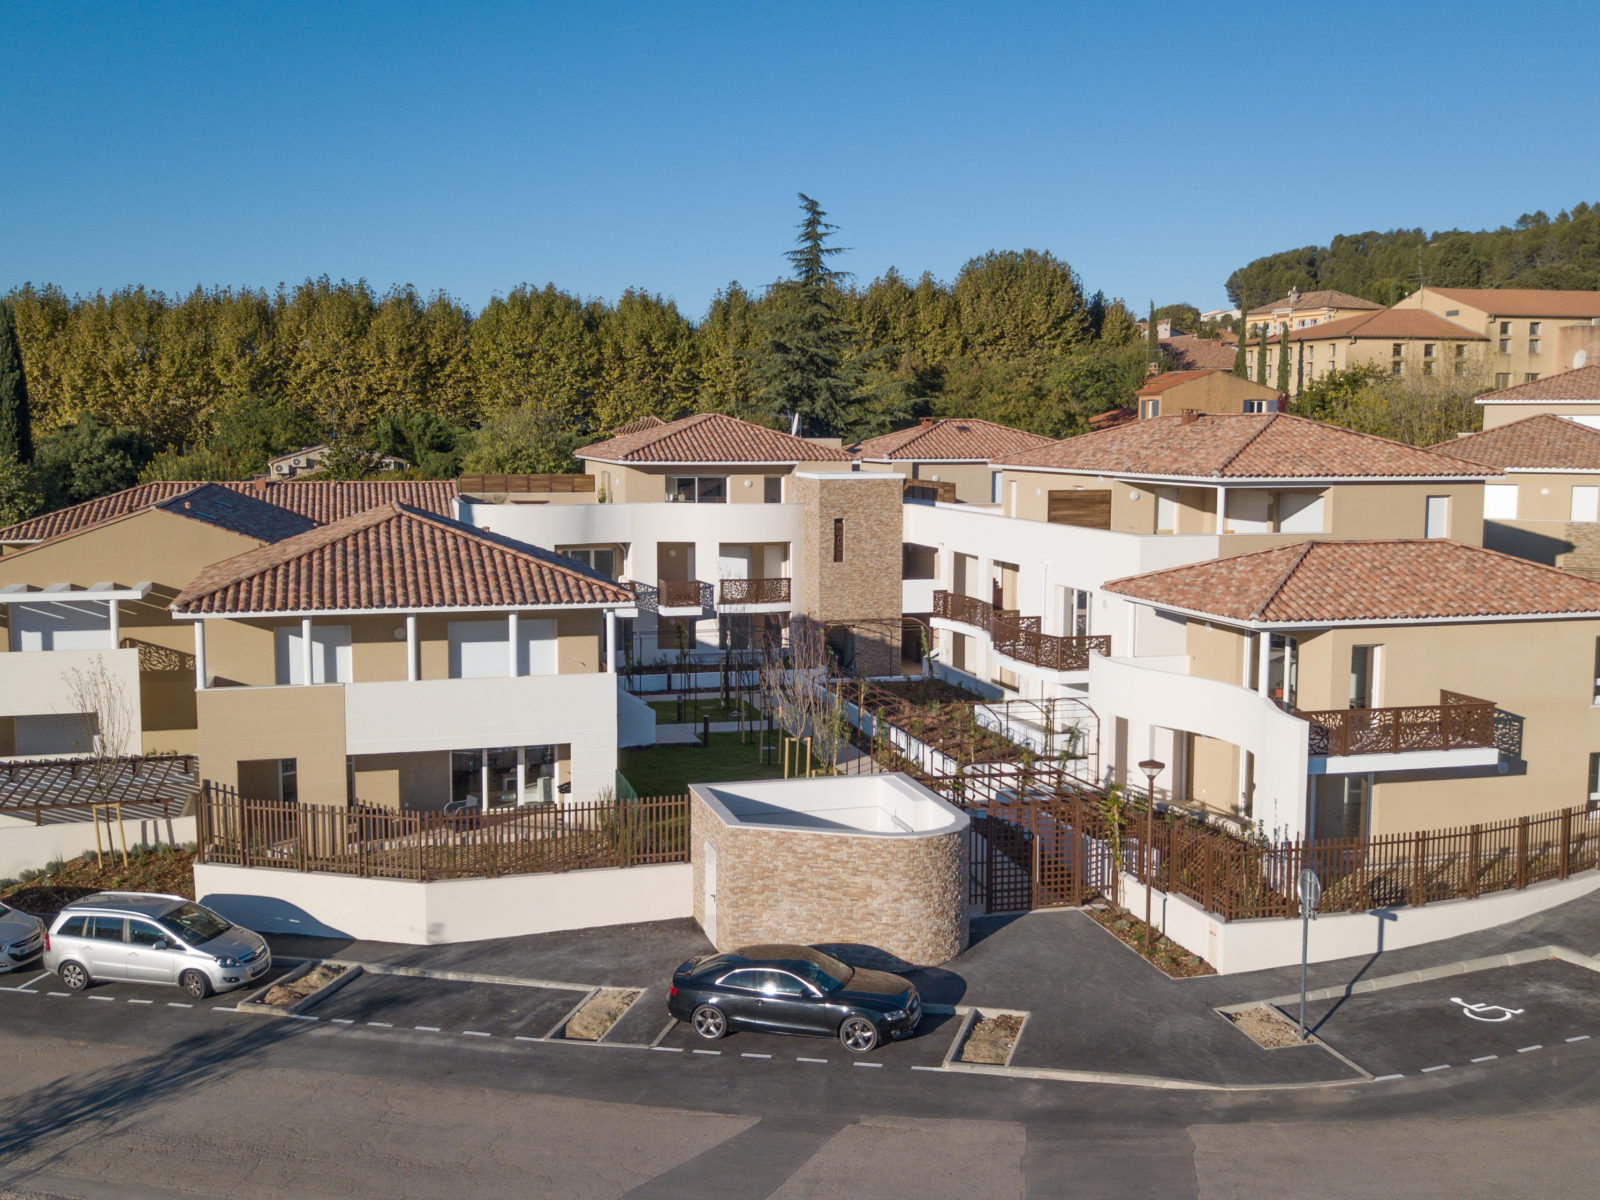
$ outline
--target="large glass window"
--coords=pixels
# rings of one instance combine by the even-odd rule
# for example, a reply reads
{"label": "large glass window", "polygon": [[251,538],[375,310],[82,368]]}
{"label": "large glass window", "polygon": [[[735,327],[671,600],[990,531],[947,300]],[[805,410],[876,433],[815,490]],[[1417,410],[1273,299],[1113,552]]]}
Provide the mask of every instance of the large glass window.
{"label": "large glass window", "polygon": [[723,476],[667,476],[666,481],[666,500],[671,501],[693,503],[726,503],[727,478]]}
{"label": "large glass window", "polygon": [[606,547],[587,548],[579,547],[558,548],[557,552],[575,560],[611,579],[617,579],[617,556],[614,548]]}

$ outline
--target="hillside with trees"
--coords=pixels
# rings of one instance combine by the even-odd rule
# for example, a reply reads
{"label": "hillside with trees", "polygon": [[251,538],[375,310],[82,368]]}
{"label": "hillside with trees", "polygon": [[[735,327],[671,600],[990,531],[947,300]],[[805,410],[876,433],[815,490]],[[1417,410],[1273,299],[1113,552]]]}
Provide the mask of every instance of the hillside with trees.
{"label": "hillside with trees", "polygon": [[1514,226],[1476,232],[1453,230],[1426,233],[1419,228],[1336,236],[1325,246],[1311,246],[1261,257],[1231,273],[1226,286],[1231,302],[1246,309],[1279,299],[1295,286],[1303,292],[1324,289],[1339,290],[1390,306],[1417,288],[1420,280],[1437,287],[1518,287],[1548,289],[1600,290],[1600,205],[1581,203],[1550,218],[1543,210],[1520,216]]}
{"label": "hillside with trees", "polygon": [[[147,478],[248,478],[273,455],[320,441],[334,446],[332,473],[360,474],[374,452],[399,454],[421,475],[448,477],[462,470],[549,472],[572,468],[571,450],[645,414],[669,419],[709,409],[785,428],[797,414],[805,432],[858,439],[927,415],[981,416],[1060,437],[1082,430],[1088,416],[1130,399],[1146,368],[1136,323],[1124,304],[1089,291],[1069,264],[1044,251],[992,251],[969,260],[952,282],[890,271],[862,286],[840,269],[836,232],[818,203],[805,196],[788,277],[756,290],[730,282],[697,321],[649,290],[629,290],[613,302],[583,298],[553,285],[517,285],[474,312],[456,298],[404,285],[379,296],[369,284],[318,278],[275,290],[202,288],[177,297],[136,286],[84,297],[29,283],[8,294],[31,434],[26,453],[10,450],[0,470],[0,521],[20,510],[75,502]],[[6,375],[6,321],[0,312],[0,388]]]}

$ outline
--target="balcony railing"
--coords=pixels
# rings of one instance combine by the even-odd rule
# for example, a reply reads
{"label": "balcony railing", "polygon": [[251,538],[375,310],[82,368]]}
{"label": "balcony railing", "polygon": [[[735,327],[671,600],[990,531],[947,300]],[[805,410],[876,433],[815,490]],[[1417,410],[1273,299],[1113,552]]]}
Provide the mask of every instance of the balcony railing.
{"label": "balcony railing", "polygon": [[658,582],[658,595],[659,605],[663,607],[705,607],[709,604],[704,594],[710,591],[710,586],[697,580],[682,580],[670,581],[664,580]]}
{"label": "balcony railing", "polygon": [[791,580],[787,578],[727,578],[719,581],[719,603],[726,605],[737,604],[770,604],[789,603],[791,599]]}
{"label": "balcony railing", "polygon": [[1309,751],[1312,756],[1331,756],[1494,747],[1495,743],[1495,703],[1441,689],[1439,705],[1318,711],[1293,713],[1311,725]]}
{"label": "balcony railing", "polygon": [[1018,662],[1061,672],[1087,670],[1092,651],[1109,656],[1112,647],[1109,636],[1064,637],[1041,633],[1039,616],[1024,616],[1014,610],[996,610],[989,602],[944,591],[935,591],[933,616],[972,626],[988,632],[995,653]]}

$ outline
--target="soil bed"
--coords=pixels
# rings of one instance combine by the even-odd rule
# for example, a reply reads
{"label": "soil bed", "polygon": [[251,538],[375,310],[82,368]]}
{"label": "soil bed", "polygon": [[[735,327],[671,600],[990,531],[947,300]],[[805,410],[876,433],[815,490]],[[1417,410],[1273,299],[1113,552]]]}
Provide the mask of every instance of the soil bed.
{"label": "soil bed", "polygon": [[617,989],[601,989],[584,1004],[567,1023],[563,1035],[565,1039],[595,1041],[603,1037],[641,994],[639,990]]}
{"label": "soil bed", "polygon": [[1199,956],[1192,953],[1163,935],[1157,935],[1151,954],[1146,954],[1146,927],[1142,919],[1123,909],[1088,907],[1082,910],[1103,927],[1170,977],[1179,978],[1214,975],[1217,971]]}
{"label": "soil bed", "polygon": [[94,851],[53,865],[35,877],[0,889],[0,900],[19,910],[39,915],[53,914],[70,902],[99,891],[120,890],[151,892],[194,898],[193,864],[194,852],[161,847],[130,852],[128,866],[123,865],[120,849],[115,853],[105,853],[102,865],[97,865]]}
{"label": "soil bed", "polygon": [[1303,1045],[1296,1023],[1290,1021],[1277,1011],[1267,1006],[1257,1007],[1223,1014],[1243,1032],[1259,1045],[1269,1049]]}
{"label": "soil bed", "polygon": [[975,1021],[964,1042],[959,1058],[962,1062],[1003,1065],[1007,1062],[1021,1030],[1024,1018],[1021,1014],[1011,1013],[986,1014],[980,1010]]}
{"label": "soil bed", "polygon": [[268,990],[258,1003],[284,1007],[290,1007],[343,975],[348,968],[341,964],[322,963],[299,977],[275,985]]}

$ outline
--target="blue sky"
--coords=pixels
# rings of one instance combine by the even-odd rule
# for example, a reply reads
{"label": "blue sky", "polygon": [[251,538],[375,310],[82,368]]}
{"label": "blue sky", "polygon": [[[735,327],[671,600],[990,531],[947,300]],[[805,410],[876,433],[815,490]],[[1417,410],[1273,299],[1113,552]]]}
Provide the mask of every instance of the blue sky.
{"label": "blue sky", "polygon": [[1222,304],[1227,273],[1256,256],[1367,229],[1499,226],[1528,211],[1600,201],[1591,5],[1550,3],[1212,6],[1029,4],[418,4],[21,4],[6,4],[6,100],[0,123],[0,291],[31,279],[86,293],[137,283],[174,293],[199,283],[266,286],[320,274],[446,291],[475,308],[523,280],[612,299],[630,284],[673,297],[694,318],[728,279],[759,285],[782,273],[800,190],[820,198],[852,250],[842,264],[866,281],[890,266],[952,278],[966,259],[990,249],[1047,248],[1077,267],[1087,285],[1132,302]]}

